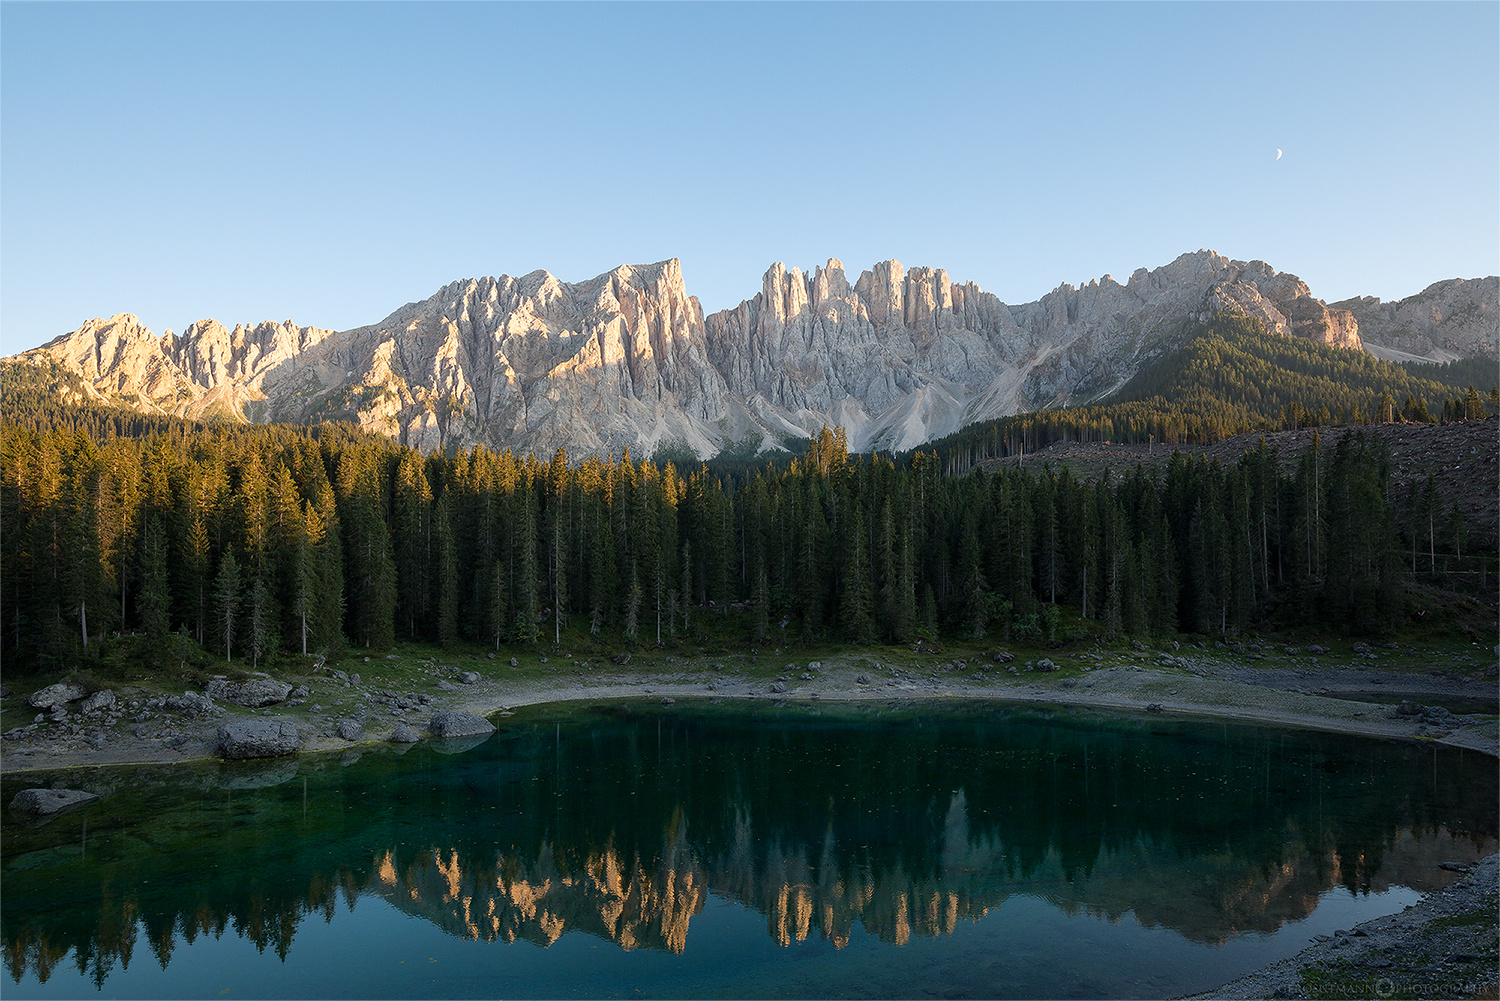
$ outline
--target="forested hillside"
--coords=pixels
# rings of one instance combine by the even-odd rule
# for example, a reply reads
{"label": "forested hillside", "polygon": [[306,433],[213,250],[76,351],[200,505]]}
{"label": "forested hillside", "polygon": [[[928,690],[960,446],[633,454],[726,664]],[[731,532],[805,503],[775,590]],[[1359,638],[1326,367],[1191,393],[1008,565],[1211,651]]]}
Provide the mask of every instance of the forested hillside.
{"label": "forested hillside", "polygon": [[[930,446],[951,470],[962,471],[980,460],[1036,451],[1060,441],[1103,441],[1166,444],[1209,444],[1240,433],[1400,420],[1424,422],[1482,417],[1500,410],[1494,364],[1483,359],[1442,365],[1404,367],[1358,352],[1268,333],[1255,319],[1220,313],[1210,323],[1189,325],[1181,346],[1142,367],[1137,374],[1100,403],[1084,407],[1032,412],[971,426]],[[1475,384],[1476,373],[1488,371],[1488,378]]]}
{"label": "forested hillside", "polygon": [[712,615],[753,643],[769,637],[907,642],[922,636],[1053,638],[1066,607],[1106,636],[1237,629],[1269,617],[1367,634],[1391,630],[1403,620],[1404,553],[1388,501],[1389,461],[1360,434],[1347,435],[1335,450],[1311,449],[1291,473],[1281,473],[1269,451],[1251,452],[1231,468],[1177,457],[1161,477],[1141,472],[1090,485],[1043,468],[954,478],[931,451],[903,463],[847,455],[841,432],[825,430],[796,462],[733,481],[629,458],[570,463],[561,451],[546,462],[478,448],[428,456],[342,425],[192,427],[176,420],[127,428],[109,416],[10,414],[8,397],[0,452],[3,535],[3,654],[9,671],[44,671],[83,663],[115,632],[142,634],[138,647],[151,658],[187,641],[254,664],[277,654],[389,645],[400,635],[450,644],[552,641],[568,628],[626,644],[671,643]]}

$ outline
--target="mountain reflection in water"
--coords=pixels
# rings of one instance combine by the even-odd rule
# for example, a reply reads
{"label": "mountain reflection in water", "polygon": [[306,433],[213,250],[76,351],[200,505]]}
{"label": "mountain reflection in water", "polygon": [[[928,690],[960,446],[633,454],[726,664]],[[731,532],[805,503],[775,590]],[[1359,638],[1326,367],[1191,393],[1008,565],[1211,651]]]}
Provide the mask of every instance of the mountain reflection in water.
{"label": "mountain reflection in water", "polygon": [[[4,819],[2,931],[10,976],[46,979],[68,958],[98,985],[131,962],[140,935],[163,970],[180,943],[230,931],[285,959],[307,917],[330,921],[368,894],[467,940],[548,944],[575,930],[631,948],[683,954],[692,924],[714,894],[764,914],[768,934],[783,947],[816,936],[842,948],[858,926],[889,945],[950,934],[1020,893],[1044,899],[1062,911],[1169,929],[1194,942],[1216,943],[1306,917],[1332,886],[1363,894],[1401,885],[1425,891],[1453,879],[1436,862],[1470,860],[1495,849],[1497,806],[1494,760],[1457,751],[1251,727],[966,706],[920,714],[853,707],[773,711],[678,705],[672,708],[576,707],[514,718],[487,744],[453,755],[431,746],[255,765],[128,769],[55,776],[59,785],[101,786],[105,801],[32,829]],[[5,779],[4,800],[36,780]]]}

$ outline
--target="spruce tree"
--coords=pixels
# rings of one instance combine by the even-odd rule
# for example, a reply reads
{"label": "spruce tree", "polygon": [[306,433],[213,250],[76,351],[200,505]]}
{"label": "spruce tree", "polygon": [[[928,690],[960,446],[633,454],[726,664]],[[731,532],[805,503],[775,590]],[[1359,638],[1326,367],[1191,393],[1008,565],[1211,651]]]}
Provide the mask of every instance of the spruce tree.
{"label": "spruce tree", "polygon": [[232,648],[238,627],[243,588],[238,563],[232,549],[226,549],[220,562],[220,566],[214,585],[215,626],[226,652],[226,660],[232,660]]}
{"label": "spruce tree", "polygon": [[141,585],[137,600],[137,607],[150,651],[158,655],[164,651],[170,631],[170,583],[168,573],[165,533],[159,515],[151,514],[144,525],[139,556],[140,564],[137,575]]}
{"label": "spruce tree", "polygon": [[275,648],[277,641],[277,630],[276,626],[277,612],[272,590],[267,584],[263,575],[256,574],[245,598],[245,641],[252,654],[252,668],[258,668],[260,658],[268,654]]}
{"label": "spruce tree", "polygon": [[459,641],[459,571],[456,541],[451,523],[452,519],[449,501],[450,494],[446,490],[437,503],[434,514],[434,540],[437,558],[437,637],[439,644],[446,648],[454,646]]}

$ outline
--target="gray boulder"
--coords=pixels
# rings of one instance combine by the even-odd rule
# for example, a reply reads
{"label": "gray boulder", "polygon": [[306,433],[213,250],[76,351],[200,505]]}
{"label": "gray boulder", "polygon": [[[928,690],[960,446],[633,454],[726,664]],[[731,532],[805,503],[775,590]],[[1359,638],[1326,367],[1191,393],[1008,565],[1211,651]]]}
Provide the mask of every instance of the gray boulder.
{"label": "gray boulder", "polygon": [[338,722],[336,729],[337,735],[346,741],[358,741],[363,735],[363,727],[358,721],[351,718],[346,718]]}
{"label": "gray boulder", "polygon": [[1038,671],[1049,672],[1057,671],[1057,666],[1050,659],[1044,658],[1037,661],[1036,668]]}
{"label": "gray boulder", "polygon": [[9,806],[12,811],[25,817],[34,818],[50,817],[62,812],[99,799],[97,794],[79,790],[31,788],[22,790],[14,797]]}
{"label": "gray boulder", "polygon": [[116,695],[110,690],[100,690],[90,695],[82,701],[78,708],[79,713],[87,714],[114,705],[116,701]]}
{"label": "gray boulder", "polygon": [[439,738],[449,738],[476,735],[486,735],[494,732],[494,726],[478,715],[458,710],[446,710],[435,713],[429,722],[428,729],[433,736]]}
{"label": "gray boulder", "polygon": [[294,721],[283,718],[271,717],[259,719],[239,720],[221,725],[218,730],[218,752],[226,759],[244,759],[274,757],[295,753],[302,746],[302,738]]}
{"label": "gray boulder", "polygon": [[389,742],[404,744],[410,744],[418,742],[420,738],[416,731],[412,729],[409,725],[402,723],[395,727],[389,738]]}
{"label": "gray boulder", "polygon": [[261,708],[282,702],[291,694],[292,685],[269,678],[256,678],[241,684],[215,679],[206,686],[205,694],[212,699],[250,708]]}
{"label": "gray boulder", "polygon": [[81,699],[87,694],[83,686],[73,683],[58,683],[46,687],[32,694],[27,701],[30,706],[39,709],[47,709]]}
{"label": "gray boulder", "polygon": [[466,671],[461,674],[459,678],[460,682],[466,685],[471,685],[476,684],[481,680],[481,676],[478,672]]}
{"label": "gray boulder", "polygon": [[167,697],[162,703],[163,707],[173,710],[191,717],[220,714],[224,711],[209,698],[188,689],[180,696]]}

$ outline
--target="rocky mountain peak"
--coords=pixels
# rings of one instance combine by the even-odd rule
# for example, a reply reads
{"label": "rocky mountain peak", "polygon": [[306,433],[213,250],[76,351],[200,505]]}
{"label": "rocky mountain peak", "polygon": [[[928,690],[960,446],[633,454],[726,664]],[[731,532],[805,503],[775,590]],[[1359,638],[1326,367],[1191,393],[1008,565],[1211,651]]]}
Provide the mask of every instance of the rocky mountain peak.
{"label": "rocky mountain peak", "polygon": [[569,284],[547,272],[460,279],[364,328],[336,332],[286,321],[228,326],[207,318],[157,338],[131,313],[96,319],[32,352],[71,367],[97,393],[184,416],[219,414],[256,421],[346,418],[425,450],[474,441],[544,454],[562,446],[574,454],[672,451],[707,458],[730,446],[758,450],[817,433],[823,424],[844,426],[853,449],[909,449],[970,423],[1023,410],[1095,400],[1128,379],[1143,362],[1171,346],[1184,321],[1227,311],[1254,317],[1275,333],[1358,350],[1363,329],[1378,331],[1391,351],[1431,355],[1477,347],[1495,354],[1496,278],[1441,282],[1398,304],[1366,298],[1326,305],[1295,275],[1199,249],[1154,269],[1137,268],[1123,285],[1108,274],[1079,286],[1063,283],[1034,302],[1010,306],[970,281],[954,281],[943,268],[881,260],[850,281],[842,261],[832,258],[809,272],[777,261],[764,272],[758,294],[708,317],[685,286],[679,259],[622,265],[586,281]]}
{"label": "rocky mountain peak", "polygon": [[1481,355],[1500,359],[1500,276],[1471,279],[1451,279],[1433,283],[1417,294],[1395,302],[1383,302],[1377,297],[1359,297],[1334,303],[1333,307],[1348,310],[1355,318],[1371,354],[1390,360],[1418,360],[1447,361]]}

